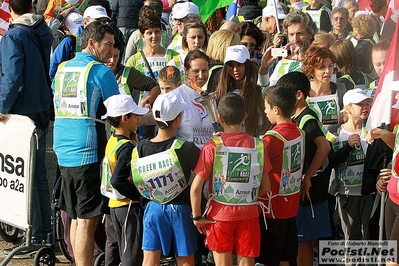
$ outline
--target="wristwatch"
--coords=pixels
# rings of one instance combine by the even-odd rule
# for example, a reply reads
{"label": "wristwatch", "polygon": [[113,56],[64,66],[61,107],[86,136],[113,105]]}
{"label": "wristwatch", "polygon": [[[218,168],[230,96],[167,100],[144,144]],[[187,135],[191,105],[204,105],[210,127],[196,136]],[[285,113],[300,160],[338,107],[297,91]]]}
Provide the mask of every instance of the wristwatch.
{"label": "wristwatch", "polygon": [[202,219],[202,218],[201,214],[200,216],[193,217],[193,216],[192,212],[190,216],[192,220],[197,221]]}

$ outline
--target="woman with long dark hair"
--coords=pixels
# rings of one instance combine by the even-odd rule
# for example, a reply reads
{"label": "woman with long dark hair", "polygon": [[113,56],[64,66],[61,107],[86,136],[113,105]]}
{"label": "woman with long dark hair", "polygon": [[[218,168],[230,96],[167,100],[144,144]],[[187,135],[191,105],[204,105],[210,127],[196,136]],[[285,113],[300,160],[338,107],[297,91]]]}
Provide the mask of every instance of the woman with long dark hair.
{"label": "woman with long dark hair", "polygon": [[217,101],[228,92],[234,92],[240,95],[244,100],[248,116],[245,122],[245,132],[253,136],[258,136],[265,133],[270,125],[264,111],[264,104],[261,87],[257,84],[258,76],[258,68],[256,64],[250,60],[250,54],[247,48],[243,45],[238,45],[227,48],[224,65],[216,91],[218,94]]}

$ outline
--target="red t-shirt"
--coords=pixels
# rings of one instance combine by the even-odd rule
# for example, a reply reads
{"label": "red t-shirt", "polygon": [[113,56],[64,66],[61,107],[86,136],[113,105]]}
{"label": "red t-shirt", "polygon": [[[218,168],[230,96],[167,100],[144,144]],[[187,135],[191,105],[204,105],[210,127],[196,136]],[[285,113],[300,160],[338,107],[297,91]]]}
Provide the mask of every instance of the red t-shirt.
{"label": "red t-shirt", "polygon": [[[265,152],[265,157],[268,157],[272,166],[269,176],[271,184],[271,194],[275,197],[271,199],[271,209],[269,213],[265,213],[266,217],[278,219],[286,219],[294,217],[297,215],[299,205],[300,193],[297,193],[293,195],[286,196],[274,196],[278,195],[281,178],[284,143],[279,139],[273,136],[264,135],[263,140]],[[288,141],[292,140],[300,136],[300,132],[297,127],[296,123],[280,123],[272,129],[280,134]],[[269,199],[267,199],[267,195],[261,195],[260,197],[266,206],[269,206]]]}
{"label": "red t-shirt", "polygon": [[[258,206],[257,204],[240,206],[236,205],[227,205],[219,203],[214,200],[211,200],[207,214],[208,219],[220,221],[230,221],[248,219],[258,217],[259,213]],[[194,173],[212,182],[212,178],[208,178],[212,175],[215,153],[216,145],[211,139],[204,146],[201,151],[199,160],[195,168]],[[225,146],[242,147],[254,148],[254,138],[243,131],[238,133],[223,133],[221,136],[223,142]],[[267,174],[271,169],[270,161],[265,155],[263,174]],[[211,188],[212,184],[208,187]]]}
{"label": "red t-shirt", "polygon": [[399,179],[394,177],[395,176],[391,176],[390,180],[388,182],[387,189],[389,197],[395,204],[399,205],[399,193],[397,188],[397,184],[399,180]]}

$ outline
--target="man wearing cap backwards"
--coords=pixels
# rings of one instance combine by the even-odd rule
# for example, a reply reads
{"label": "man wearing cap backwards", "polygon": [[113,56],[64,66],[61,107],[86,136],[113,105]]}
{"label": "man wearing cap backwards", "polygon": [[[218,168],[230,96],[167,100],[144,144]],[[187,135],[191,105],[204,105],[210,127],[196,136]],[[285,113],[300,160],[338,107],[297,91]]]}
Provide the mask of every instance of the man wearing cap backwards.
{"label": "man wearing cap backwards", "polygon": [[170,44],[167,49],[172,49],[179,53],[183,53],[182,42],[182,35],[184,28],[185,24],[192,18],[199,18],[199,11],[198,6],[191,2],[178,2],[173,6],[172,11],[172,17],[174,22],[173,32],[177,32],[174,36]]}
{"label": "man wearing cap backwards", "polygon": [[114,30],[98,21],[88,24],[82,34],[82,52],[78,52],[74,58],[60,65],[53,82],[55,112],[54,133],[54,148],[62,175],[62,192],[60,198],[60,206],[72,219],[70,237],[75,259],[77,265],[92,265],[94,243],[94,232],[101,214],[102,198],[100,191],[100,161],[104,156],[106,140],[104,123],[98,119],[106,112],[102,102],[112,95],[119,94],[118,86],[112,71],[104,65],[110,57],[114,43]]}
{"label": "man wearing cap backwards", "polygon": [[54,51],[50,63],[50,78],[53,79],[56,73],[59,64],[65,61],[72,59],[76,53],[81,51],[81,38],[83,30],[89,24],[94,21],[100,21],[101,23],[105,23],[110,19],[108,16],[105,8],[99,5],[95,5],[87,8],[83,15],[83,25],[79,26],[76,33],[69,36],[63,39]]}
{"label": "man wearing cap backwards", "polygon": [[[32,205],[32,241],[39,243],[47,238],[47,234],[50,230],[50,219],[51,213],[48,181],[46,175],[45,157],[46,141],[46,134],[49,126],[51,95],[49,85],[46,78],[46,71],[44,65],[49,63],[50,51],[53,39],[51,31],[41,15],[30,14],[31,7],[31,1],[21,0],[10,0],[9,5],[11,17],[9,29],[2,38],[0,55],[1,61],[0,109],[0,122],[4,121],[3,114],[17,114],[26,116],[33,120],[35,124],[38,138],[38,150],[36,151],[35,174],[32,192],[33,196]],[[36,43],[36,35],[40,38],[44,55],[43,59],[40,50]],[[26,253],[26,251],[20,253]]]}
{"label": "man wearing cap backwards", "polygon": [[268,33],[271,37],[274,47],[278,47],[281,45],[285,38],[284,34],[282,32],[277,32],[276,13],[277,11],[277,15],[279,26],[280,31],[282,31],[283,27],[283,21],[286,17],[286,15],[283,10],[283,8],[279,5],[278,4],[276,9],[276,7],[272,5],[268,5],[263,9],[262,14],[262,22],[260,28],[263,31]]}

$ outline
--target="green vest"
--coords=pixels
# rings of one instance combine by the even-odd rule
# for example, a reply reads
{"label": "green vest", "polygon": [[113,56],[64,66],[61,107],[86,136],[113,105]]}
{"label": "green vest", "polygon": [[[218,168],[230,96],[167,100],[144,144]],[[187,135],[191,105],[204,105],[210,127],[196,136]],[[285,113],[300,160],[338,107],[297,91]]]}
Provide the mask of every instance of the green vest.
{"label": "green vest", "polygon": [[310,6],[306,6],[302,8],[302,12],[305,12],[309,14],[313,21],[316,25],[319,30],[320,28],[321,16],[323,11],[326,10],[329,14],[330,12],[330,11],[327,7],[323,5],[319,10],[310,10],[306,9]]}
{"label": "green vest", "polygon": [[270,135],[275,137],[281,140],[284,144],[282,165],[281,167],[282,171],[280,176],[281,180],[279,185],[279,189],[278,196],[283,196],[292,195],[300,192],[300,189],[302,181],[302,172],[304,160],[304,153],[305,149],[304,138],[305,134],[302,130],[298,128],[302,134],[300,136],[292,140],[288,141],[280,134],[276,131],[272,130],[267,131],[265,135]]}
{"label": "green vest", "polygon": [[106,147],[105,156],[103,159],[101,166],[101,185],[100,187],[102,195],[115,200],[123,199],[126,198],[117,191],[117,190],[112,187],[111,182],[112,174],[114,171],[115,166],[117,161],[116,154],[117,151],[121,146],[130,141],[127,139],[122,139],[117,142],[117,137],[111,136]]}
{"label": "green vest", "polygon": [[[363,178],[364,164],[365,159],[368,145],[366,141],[366,136],[367,132],[364,126],[360,135],[361,139],[360,144],[356,144],[353,150],[351,151],[346,159],[345,163],[338,165],[335,169],[335,173],[340,185],[346,187],[361,186]],[[344,146],[348,142],[347,138],[342,139],[339,135],[339,130],[333,142],[333,150],[336,151]],[[347,137],[353,134],[348,132]]]}
{"label": "green vest", "polygon": [[93,61],[84,67],[73,67],[65,66],[66,62],[61,63],[58,68],[55,79],[54,92],[54,98],[55,118],[90,119],[98,120],[93,117],[89,117],[88,112],[87,93],[86,89],[88,76],[92,66],[96,64],[103,64],[97,61]]}
{"label": "green vest", "polygon": [[247,205],[256,204],[261,180],[263,175],[264,155],[264,149],[262,139],[254,138],[255,148],[233,147],[225,146],[221,138],[219,137],[213,139],[216,145],[212,176],[212,198],[217,202],[228,205]]}
{"label": "green vest", "polygon": [[137,148],[133,149],[131,164],[133,181],[139,192],[142,196],[153,201],[164,204],[167,203],[177,197],[188,185],[188,181],[185,176],[177,155],[176,150],[180,149],[183,145],[185,141],[176,139],[168,150],[140,158],[138,155]]}

